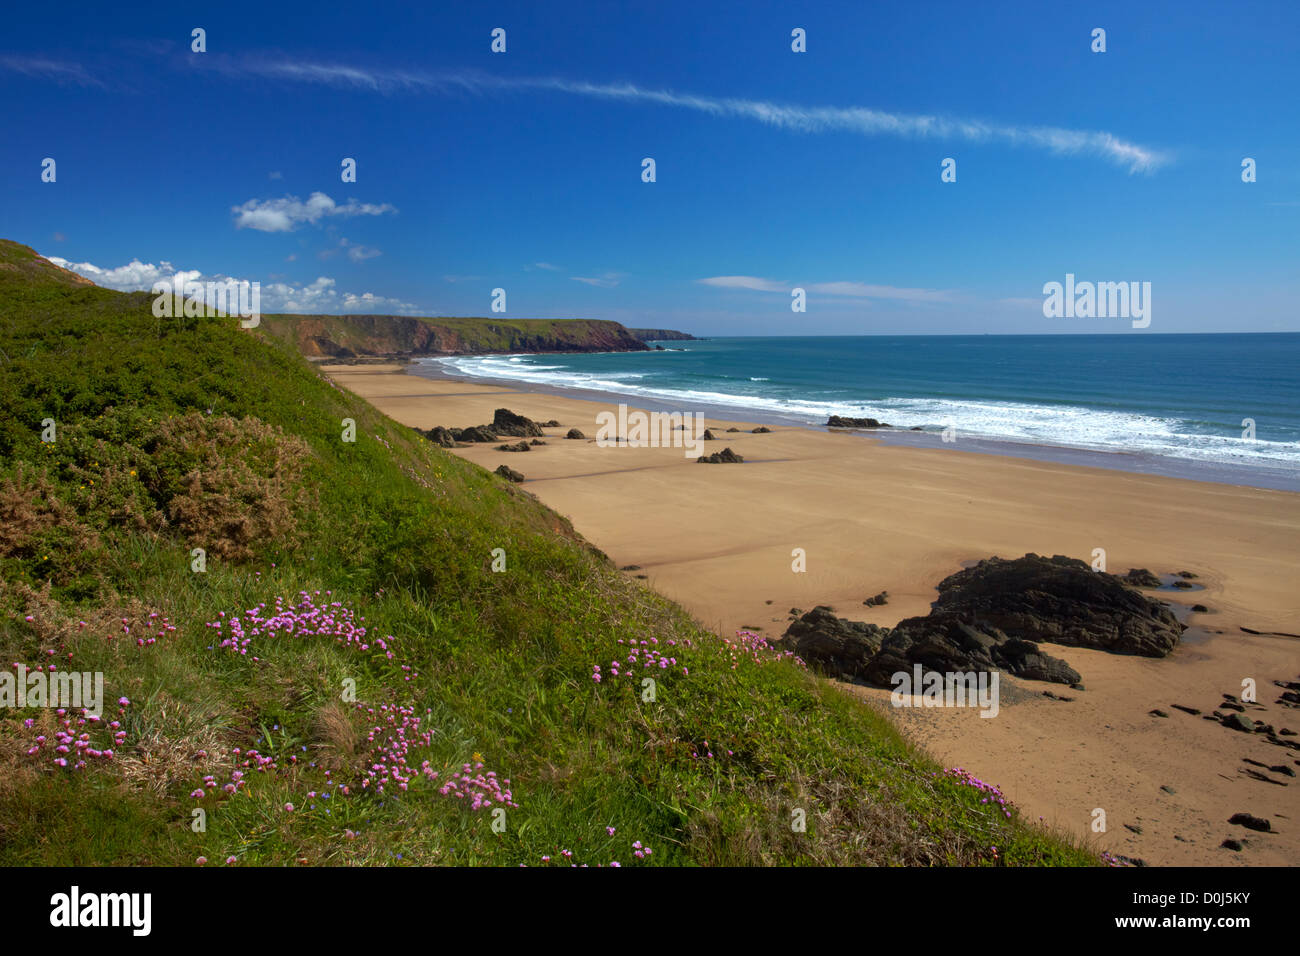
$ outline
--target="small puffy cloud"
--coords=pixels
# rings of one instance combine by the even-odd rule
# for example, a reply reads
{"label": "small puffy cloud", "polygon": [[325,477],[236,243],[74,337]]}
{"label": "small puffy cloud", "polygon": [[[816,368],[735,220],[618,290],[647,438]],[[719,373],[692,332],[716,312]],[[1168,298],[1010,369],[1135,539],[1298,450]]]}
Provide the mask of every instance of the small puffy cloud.
{"label": "small puffy cloud", "polygon": [[533,264],[534,268],[550,271],[560,271],[560,267],[556,265],[546,262],[537,262]]}
{"label": "small puffy cloud", "polygon": [[[369,292],[357,293],[339,291],[333,278],[321,276],[305,286],[281,281],[260,283],[261,311],[265,313],[349,313],[378,312],[408,314],[418,314],[420,310],[416,305]],[[179,270],[170,261],[162,260],[159,264],[143,263],[136,258],[126,265],[113,268],[102,268],[89,262],[73,263],[61,257],[46,257],[54,264],[83,276],[99,285],[120,291],[151,291],[157,282],[172,282],[179,275],[181,282],[245,283],[249,280],[218,274],[207,274],[199,270]]]}
{"label": "small puffy cloud", "polygon": [[265,232],[290,232],[305,223],[315,225],[325,218],[383,215],[397,210],[389,204],[360,203],[353,198],[340,205],[324,192],[313,192],[305,202],[294,195],[271,200],[249,200],[241,205],[232,207],[236,228],[248,228]]}

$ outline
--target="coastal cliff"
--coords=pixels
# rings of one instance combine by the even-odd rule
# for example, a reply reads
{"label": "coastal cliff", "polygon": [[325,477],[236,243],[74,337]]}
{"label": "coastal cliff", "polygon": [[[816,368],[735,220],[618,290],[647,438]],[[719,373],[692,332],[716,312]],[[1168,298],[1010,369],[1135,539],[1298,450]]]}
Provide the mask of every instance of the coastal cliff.
{"label": "coastal cliff", "polygon": [[648,347],[619,323],[604,320],[576,319],[422,318],[397,316],[342,315],[270,315],[262,318],[262,327],[270,334],[293,344],[305,357],[339,359],[449,354],[646,351]]}
{"label": "coastal cliff", "polygon": [[663,329],[629,328],[628,330],[634,337],[643,342],[660,341],[697,341],[696,337],[688,333],[675,330]]}

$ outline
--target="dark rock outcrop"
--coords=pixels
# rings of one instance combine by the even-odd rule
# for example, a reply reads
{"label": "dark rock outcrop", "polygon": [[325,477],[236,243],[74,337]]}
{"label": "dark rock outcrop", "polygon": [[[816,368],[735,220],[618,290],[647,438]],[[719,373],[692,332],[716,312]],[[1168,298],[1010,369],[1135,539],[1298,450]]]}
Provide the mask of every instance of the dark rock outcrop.
{"label": "dark rock outcrop", "polygon": [[[952,575],[938,585],[939,595],[928,615],[903,620],[890,631],[838,619],[822,605],[790,624],[782,645],[829,672],[886,687],[892,686],[891,676],[921,666],[923,672],[960,673],[1001,670],[1020,678],[1081,686],[1081,676],[1065,662],[1044,652],[1039,642],[1094,648],[1116,653],[1163,657],[1177,644],[1184,628],[1165,606],[1131,589],[1116,576],[1095,572],[1082,561],[1061,556],[1049,558],[1031,554],[1012,560],[992,558]],[[863,603],[879,602],[885,592]]]}
{"label": "dark rock outcrop", "polygon": [[531,450],[530,446],[526,441],[521,441],[515,444],[504,444],[497,446],[495,450],[506,452],[527,452]]}
{"label": "dark rock outcrop", "polygon": [[888,591],[883,591],[875,595],[864,600],[863,604],[867,606],[882,606],[888,603]]}
{"label": "dark rock outcrop", "polygon": [[494,473],[512,482],[517,483],[523,482],[525,479],[523,474],[503,464],[496,469]]}
{"label": "dark rock outcrop", "polygon": [[455,447],[456,443],[456,439],[450,431],[442,426],[436,426],[431,429],[423,433],[426,438],[443,447]]}
{"label": "dark rock outcrop", "polygon": [[490,426],[473,426],[463,429],[453,428],[449,429],[455,440],[468,443],[475,442],[483,443],[497,441],[499,437]]}
{"label": "dark rock outcrop", "polygon": [[1247,733],[1254,733],[1256,729],[1255,722],[1241,713],[1235,712],[1224,717],[1222,721],[1223,725],[1231,729]]}
{"label": "dark rock outcrop", "polygon": [[708,441],[717,440],[717,436],[710,430],[706,429],[702,436],[702,440]]}
{"label": "dark rock outcrop", "polygon": [[1232,825],[1238,825],[1259,832],[1272,832],[1271,822],[1268,819],[1257,817],[1249,813],[1242,812],[1234,814],[1227,822]]}
{"label": "dark rock outcrop", "polygon": [[1125,586],[1113,576],[1093,571],[1084,561],[1059,555],[1049,558],[1031,553],[1017,559],[990,558],[947,578],[938,585],[939,594],[931,615],[954,615],[966,620],[979,619],[1015,638],[1153,657],[1164,657],[1176,646],[1185,628],[1166,606]]}
{"label": "dark rock outcrop", "polygon": [[765,426],[759,426],[752,429],[752,434],[761,434],[770,433],[771,429]]}
{"label": "dark rock outcrop", "polygon": [[491,427],[499,436],[505,436],[523,438],[542,437],[544,433],[539,425],[526,417],[512,412],[508,409],[499,408],[494,411],[494,417]]}
{"label": "dark rock outcrop", "polygon": [[571,428],[566,434],[564,438],[574,440],[585,440],[585,434],[576,428]]}
{"label": "dark rock outcrop", "polygon": [[1131,568],[1126,575],[1121,578],[1125,583],[1138,588],[1158,588],[1162,586],[1161,580],[1149,570],[1144,568]]}
{"label": "dark rock outcrop", "polygon": [[887,428],[892,426],[872,418],[856,418],[831,415],[826,423],[827,427],[854,428]]}
{"label": "dark rock outcrop", "polygon": [[700,456],[695,460],[699,463],[743,463],[743,457],[735,453],[729,448],[725,448],[721,452],[717,452],[707,456]]}
{"label": "dark rock outcrop", "polygon": [[780,649],[792,651],[808,663],[817,665],[827,675],[854,679],[865,679],[867,667],[879,650],[886,631],[876,625],[849,621],[836,617],[827,606],[817,606],[790,624],[783,636],[774,642]]}
{"label": "dark rock outcrop", "polygon": [[914,665],[920,664],[924,672],[958,673],[1003,670],[1022,678],[1072,685],[1080,681],[1080,675],[1062,661],[1043,653],[1035,642],[1012,638],[982,622],[979,626],[966,623],[950,615],[932,615],[904,620],[883,639],[880,652],[870,663],[864,675],[869,682],[881,686],[892,686],[891,676],[898,672],[912,673]]}

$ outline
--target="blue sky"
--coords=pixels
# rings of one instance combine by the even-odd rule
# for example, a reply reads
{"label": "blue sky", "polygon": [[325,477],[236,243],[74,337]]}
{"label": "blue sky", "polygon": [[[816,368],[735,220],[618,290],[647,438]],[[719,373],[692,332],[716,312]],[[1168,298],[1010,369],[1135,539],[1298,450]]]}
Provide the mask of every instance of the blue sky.
{"label": "blue sky", "polygon": [[[1063,279],[1152,282],[1151,332],[1300,330],[1300,3],[1220,4],[1183,0],[1157,4],[572,3],[304,6],[228,3],[133,11],[114,5],[23,5],[7,11],[0,60],[5,135],[0,143],[0,232],[116,287],[142,286],[175,269],[261,281],[264,310],[489,315],[492,288],[506,289],[508,317],[594,317],[710,335],[1128,331],[1125,319],[1044,319],[1042,284]],[[807,312],[791,313],[790,288],[807,289]],[[357,183],[340,181],[342,158],[357,159]],[[1256,159],[1258,182],[1241,182],[1242,158]],[[940,182],[941,160],[957,160],[957,182]],[[192,28],[205,29],[207,53],[190,52]],[[791,52],[792,28],[806,30],[807,53]],[[642,158],[655,158],[657,182],[641,182]],[[494,27],[506,29],[506,53],[490,52]],[[55,158],[57,181],[41,182],[43,158]],[[1106,53],[1091,52],[1095,27],[1106,29]]]}

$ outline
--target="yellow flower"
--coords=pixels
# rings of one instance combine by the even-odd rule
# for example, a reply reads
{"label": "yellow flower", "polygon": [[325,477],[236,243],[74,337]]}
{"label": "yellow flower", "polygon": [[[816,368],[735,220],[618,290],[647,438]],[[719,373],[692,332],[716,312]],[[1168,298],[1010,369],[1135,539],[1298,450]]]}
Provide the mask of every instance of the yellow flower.
{"label": "yellow flower", "polygon": [[476,752],[472,754],[472,759],[476,762],[482,762],[484,758],[481,753]]}

